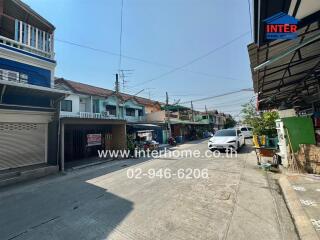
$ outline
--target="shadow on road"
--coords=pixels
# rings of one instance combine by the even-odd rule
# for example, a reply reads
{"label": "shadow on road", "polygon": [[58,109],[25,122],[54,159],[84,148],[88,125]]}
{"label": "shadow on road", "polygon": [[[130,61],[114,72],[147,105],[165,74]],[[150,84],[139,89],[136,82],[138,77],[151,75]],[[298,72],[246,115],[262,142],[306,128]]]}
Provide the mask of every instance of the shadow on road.
{"label": "shadow on road", "polygon": [[[105,239],[123,220],[133,210],[133,203],[128,200],[111,193],[107,189],[99,187],[88,182],[92,179],[103,176],[115,171],[143,162],[148,160],[123,160],[96,168],[91,168],[75,171],[62,176],[55,176],[31,182],[8,187],[0,190],[0,226],[6,226],[0,228],[0,239]],[[128,233],[123,233],[124,236]]]}

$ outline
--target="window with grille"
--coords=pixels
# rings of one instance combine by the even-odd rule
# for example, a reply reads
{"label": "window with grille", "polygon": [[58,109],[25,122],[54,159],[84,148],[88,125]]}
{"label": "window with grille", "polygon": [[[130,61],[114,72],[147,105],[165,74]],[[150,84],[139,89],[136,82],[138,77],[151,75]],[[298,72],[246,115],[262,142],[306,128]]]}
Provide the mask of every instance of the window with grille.
{"label": "window with grille", "polygon": [[131,108],[126,108],[126,116],[135,116],[135,109]]}
{"label": "window with grille", "polygon": [[109,112],[110,115],[114,115],[115,117],[116,113],[116,106],[106,105],[106,111]]}
{"label": "window with grille", "polygon": [[99,113],[100,112],[99,101],[100,100],[96,99],[94,100],[93,101],[93,113]]}
{"label": "window with grille", "polygon": [[143,110],[140,110],[139,108],[138,112],[138,116],[143,116]]}

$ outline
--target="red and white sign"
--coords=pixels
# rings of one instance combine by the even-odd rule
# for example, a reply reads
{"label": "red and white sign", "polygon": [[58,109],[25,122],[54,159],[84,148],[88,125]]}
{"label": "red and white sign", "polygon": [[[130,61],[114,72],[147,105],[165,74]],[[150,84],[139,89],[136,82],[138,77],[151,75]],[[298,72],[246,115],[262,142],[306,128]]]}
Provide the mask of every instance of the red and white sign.
{"label": "red and white sign", "polygon": [[101,145],[101,134],[87,134],[87,146],[92,146]]}

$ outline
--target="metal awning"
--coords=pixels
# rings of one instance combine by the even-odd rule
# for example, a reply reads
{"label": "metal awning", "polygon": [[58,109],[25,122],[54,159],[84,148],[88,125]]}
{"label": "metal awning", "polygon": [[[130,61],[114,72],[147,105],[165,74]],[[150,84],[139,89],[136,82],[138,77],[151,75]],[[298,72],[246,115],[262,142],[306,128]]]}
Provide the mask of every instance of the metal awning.
{"label": "metal awning", "polygon": [[135,127],[153,127],[160,128],[160,126],[153,124],[128,124]]}
{"label": "metal awning", "polygon": [[51,96],[60,95],[67,95],[71,94],[71,92],[53,88],[46,87],[35,85],[23,83],[13,81],[1,80],[0,78],[0,86],[3,87],[3,86],[10,87],[18,89],[24,89],[24,91],[31,92],[36,92],[40,93],[45,94],[48,96],[53,95]]}
{"label": "metal awning", "polygon": [[[28,84],[11,81],[4,80],[0,80],[0,104],[5,106],[5,104],[9,106],[13,104],[7,104],[4,100],[7,94],[14,96],[24,95],[25,96],[31,96],[29,97],[36,96],[41,98],[45,97],[49,97],[52,101],[57,101],[69,95],[71,93],[69,92],[52,88],[45,87]],[[25,104],[24,107],[36,107],[36,106]],[[43,103],[39,102],[39,106],[43,105],[41,104]]]}
{"label": "metal awning", "polygon": [[208,125],[207,123],[197,122],[190,121],[178,120],[170,120],[170,124],[173,125],[179,124],[184,125]]}
{"label": "metal awning", "polygon": [[293,40],[277,40],[261,46],[251,43],[248,47],[252,73],[254,89],[258,96],[258,105],[260,110],[277,108],[283,103],[291,105],[290,107],[298,107],[301,109],[306,108],[311,106],[312,102],[320,101],[320,26],[319,22],[313,22],[298,30],[298,38]]}
{"label": "metal awning", "polygon": [[155,130],[140,130],[136,132],[138,133],[142,133],[149,132],[153,132]]}
{"label": "metal awning", "polygon": [[161,126],[160,126],[153,124],[128,124],[128,127],[130,127],[134,129],[139,129],[144,131],[146,130],[150,130],[161,129]]}

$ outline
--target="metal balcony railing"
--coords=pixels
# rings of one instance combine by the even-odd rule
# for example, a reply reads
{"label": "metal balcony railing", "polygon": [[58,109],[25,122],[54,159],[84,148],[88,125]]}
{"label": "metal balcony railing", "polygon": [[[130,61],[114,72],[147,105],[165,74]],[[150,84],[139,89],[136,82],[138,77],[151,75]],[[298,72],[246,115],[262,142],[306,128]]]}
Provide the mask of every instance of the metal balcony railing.
{"label": "metal balcony railing", "polygon": [[124,119],[130,122],[137,122],[146,121],[146,116],[125,116]]}
{"label": "metal balcony railing", "polygon": [[95,119],[122,119],[120,116],[120,118],[113,115],[110,115],[106,113],[100,113],[82,112],[65,112],[61,111],[60,113],[60,117],[78,118]]}

